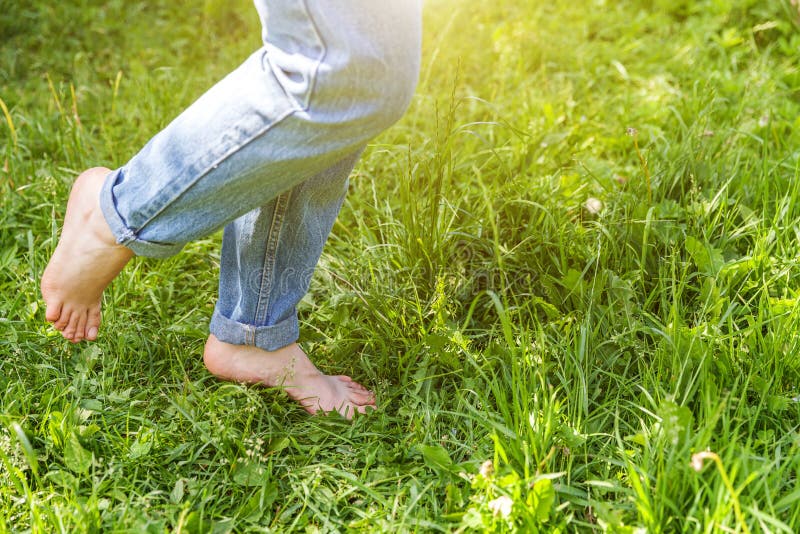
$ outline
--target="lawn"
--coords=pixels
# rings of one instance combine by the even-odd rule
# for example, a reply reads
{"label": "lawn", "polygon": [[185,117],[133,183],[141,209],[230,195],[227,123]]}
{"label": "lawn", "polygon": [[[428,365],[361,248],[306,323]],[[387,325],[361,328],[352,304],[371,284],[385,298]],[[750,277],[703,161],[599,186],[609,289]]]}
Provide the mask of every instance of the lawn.
{"label": "lawn", "polygon": [[416,98],[403,120],[371,143],[352,177],[349,195],[301,309],[303,346],[324,371],[348,374],[377,391],[379,410],[350,423],[334,416],[309,417],[280,391],[218,382],[204,369],[201,355],[216,294],[220,236],[192,243],[169,260],[135,259],[105,294],[103,328],[97,342],[71,345],[46,324],[37,281],[56,243],[69,187],[77,173],[90,166],[118,167],[195,98],[260,45],[258,21],[249,1],[87,0],[60,2],[0,0],[0,531],[63,532],[512,532],[794,532],[800,530],[800,63],[800,14],[790,0],[557,0],[553,2],[427,0],[423,70]]}

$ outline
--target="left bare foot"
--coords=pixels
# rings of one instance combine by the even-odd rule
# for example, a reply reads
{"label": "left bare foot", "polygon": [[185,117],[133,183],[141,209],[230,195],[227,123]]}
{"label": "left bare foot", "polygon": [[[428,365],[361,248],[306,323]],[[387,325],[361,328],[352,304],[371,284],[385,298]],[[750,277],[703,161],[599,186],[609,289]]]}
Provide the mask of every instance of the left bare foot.
{"label": "left bare foot", "polygon": [[133,256],[132,250],[117,243],[100,209],[99,195],[104,179],[110,170],[105,168],[94,168],[86,171],[77,178],[72,188],[67,206],[64,224],[58,245],[45,270],[41,282],[41,292],[46,305],[46,319],[62,332],[63,337],[73,342],[96,339],[101,319],[101,299],[103,291]]}

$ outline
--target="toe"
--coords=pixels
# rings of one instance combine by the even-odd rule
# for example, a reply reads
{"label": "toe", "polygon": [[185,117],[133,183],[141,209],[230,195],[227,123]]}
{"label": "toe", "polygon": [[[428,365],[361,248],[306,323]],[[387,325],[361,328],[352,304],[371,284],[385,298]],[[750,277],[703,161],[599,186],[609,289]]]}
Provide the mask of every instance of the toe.
{"label": "toe", "polygon": [[98,331],[101,321],[101,313],[99,308],[96,309],[91,310],[88,315],[85,331],[85,335],[86,339],[91,340],[96,340]]}
{"label": "toe", "polygon": [[90,341],[93,341],[97,339],[98,329],[97,327],[91,326],[86,329],[86,339]]}
{"label": "toe", "polygon": [[84,312],[79,315],[76,325],[75,333],[73,337],[73,342],[77,342],[81,341],[85,338],[86,326],[88,314],[87,312]]}
{"label": "toe", "polygon": [[351,377],[343,375],[339,375],[335,377],[342,382],[343,382],[345,386],[349,388],[353,388],[364,391],[369,391],[368,389],[359,383],[353,380]]}
{"label": "toe", "polygon": [[55,321],[54,326],[58,331],[64,331],[70,323],[70,320],[73,312],[69,309],[62,309],[59,318]]}
{"label": "toe", "polygon": [[376,401],[374,395],[368,394],[357,394],[352,397],[353,401],[360,406],[376,406]]}
{"label": "toe", "polygon": [[75,334],[74,329],[67,327],[62,333],[62,337],[72,342]]}
{"label": "toe", "polygon": [[63,336],[71,341],[75,339],[78,326],[80,320],[83,315],[84,314],[78,311],[74,311],[70,316],[69,321],[63,331]]}
{"label": "toe", "polygon": [[352,388],[349,388],[348,393],[348,397],[350,401],[356,404],[361,405],[375,405],[375,397],[373,393],[367,390],[360,390]]}
{"label": "toe", "polygon": [[62,313],[62,307],[63,307],[61,302],[56,302],[58,303],[47,304],[45,315],[46,320],[53,323],[57,321],[60,317]]}
{"label": "toe", "polygon": [[356,382],[352,382],[344,385],[350,390],[355,391],[366,393],[372,393],[371,391],[362,385]]}

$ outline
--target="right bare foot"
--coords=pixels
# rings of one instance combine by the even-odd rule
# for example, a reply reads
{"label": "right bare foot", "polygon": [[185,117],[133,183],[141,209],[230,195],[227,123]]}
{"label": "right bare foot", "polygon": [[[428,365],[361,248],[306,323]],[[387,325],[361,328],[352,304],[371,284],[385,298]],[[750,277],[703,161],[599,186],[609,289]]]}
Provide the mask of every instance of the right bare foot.
{"label": "right bare foot", "polygon": [[94,168],[86,171],[77,178],[71,190],[60,240],[44,272],[41,282],[41,292],[46,305],[46,319],[62,332],[63,337],[73,342],[96,339],[101,319],[100,311],[102,292],[119,273],[134,254],[131,250],[117,243],[100,209],[99,195],[104,179],[111,170],[104,168]]}
{"label": "right bare foot", "polygon": [[336,411],[346,418],[351,419],[356,412],[365,413],[368,406],[375,408],[375,398],[373,393],[347,376],[329,376],[320,372],[296,343],[270,352],[251,346],[232,345],[218,340],[214,335],[210,335],[205,347],[204,362],[210,372],[221,379],[243,383],[256,384],[283,388],[288,395],[312,415],[320,411],[325,412]]}

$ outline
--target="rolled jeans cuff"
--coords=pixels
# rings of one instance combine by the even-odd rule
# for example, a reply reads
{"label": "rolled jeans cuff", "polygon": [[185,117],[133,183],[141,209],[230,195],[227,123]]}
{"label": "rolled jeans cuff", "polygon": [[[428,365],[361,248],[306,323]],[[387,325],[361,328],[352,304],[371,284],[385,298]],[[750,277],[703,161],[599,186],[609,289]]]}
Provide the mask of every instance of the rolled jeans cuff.
{"label": "rolled jeans cuff", "polygon": [[105,219],[116,239],[117,243],[125,246],[133,251],[138,256],[158,258],[165,258],[175,255],[183,248],[183,244],[161,243],[152,242],[140,239],[133,230],[128,227],[117,209],[113,189],[121,169],[117,169],[108,174],[101,189],[99,203]]}
{"label": "rolled jeans cuff", "polygon": [[296,316],[292,316],[274,325],[258,326],[237,322],[222,315],[219,311],[215,309],[210,324],[210,332],[221,341],[229,344],[254,346],[267,351],[274,351],[297,341],[299,337],[299,324]]}

